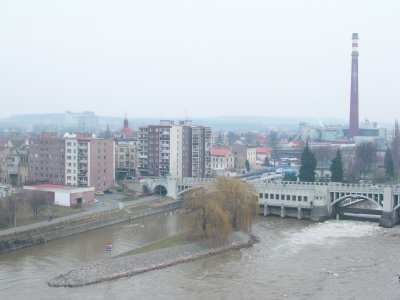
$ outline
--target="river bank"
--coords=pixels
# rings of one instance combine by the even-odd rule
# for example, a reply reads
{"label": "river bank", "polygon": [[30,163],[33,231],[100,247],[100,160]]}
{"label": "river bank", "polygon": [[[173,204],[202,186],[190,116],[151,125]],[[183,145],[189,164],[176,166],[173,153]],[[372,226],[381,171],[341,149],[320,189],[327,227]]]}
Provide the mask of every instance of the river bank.
{"label": "river bank", "polygon": [[155,270],[161,269],[213,255],[236,249],[250,247],[258,240],[255,236],[239,232],[234,232],[226,244],[219,246],[210,246],[209,241],[205,241],[195,242],[157,250],[149,252],[106,259],[81,266],[58,276],[48,281],[48,285],[52,287],[80,287],[117,279],[136,275]]}
{"label": "river bank", "polygon": [[180,207],[180,203],[175,201],[168,201],[166,202],[152,202],[147,205],[135,206],[114,209],[110,210],[93,212],[87,212],[62,218],[54,219],[50,221],[0,231],[0,254],[46,243],[50,241],[89,231],[121,223],[134,221],[141,218],[175,210]]}

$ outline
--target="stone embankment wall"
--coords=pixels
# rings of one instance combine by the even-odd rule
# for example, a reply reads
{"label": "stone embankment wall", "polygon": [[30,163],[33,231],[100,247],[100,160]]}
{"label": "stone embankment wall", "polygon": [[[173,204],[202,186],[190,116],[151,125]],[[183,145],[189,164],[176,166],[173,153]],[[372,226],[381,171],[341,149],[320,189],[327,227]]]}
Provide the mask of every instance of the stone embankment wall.
{"label": "stone embankment wall", "polygon": [[15,232],[10,232],[7,234],[0,234],[0,254],[11,251],[33,246],[45,243],[49,241],[100,228],[137,219],[178,209],[182,203],[176,202],[155,208],[149,208],[140,212],[134,210],[122,209],[116,209],[108,211],[90,213],[83,216],[73,217],[59,221],[55,219],[40,227],[32,226],[33,228],[21,231],[17,227]]}

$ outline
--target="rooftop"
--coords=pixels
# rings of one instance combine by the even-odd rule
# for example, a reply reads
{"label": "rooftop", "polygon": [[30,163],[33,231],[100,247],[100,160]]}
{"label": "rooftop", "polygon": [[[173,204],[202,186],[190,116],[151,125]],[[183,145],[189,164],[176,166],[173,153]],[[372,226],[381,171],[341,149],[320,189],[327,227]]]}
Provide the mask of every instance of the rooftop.
{"label": "rooftop", "polygon": [[49,184],[45,183],[47,184],[38,184],[36,185],[24,186],[25,191],[26,190],[35,190],[40,191],[57,192],[62,191],[67,192],[65,191],[72,192],[77,192],[94,191],[94,187],[83,187],[69,186],[53,184]]}
{"label": "rooftop", "polygon": [[212,156],[227,156],[231,154],[231,150],[227,147],[212,147],[210,151]]}

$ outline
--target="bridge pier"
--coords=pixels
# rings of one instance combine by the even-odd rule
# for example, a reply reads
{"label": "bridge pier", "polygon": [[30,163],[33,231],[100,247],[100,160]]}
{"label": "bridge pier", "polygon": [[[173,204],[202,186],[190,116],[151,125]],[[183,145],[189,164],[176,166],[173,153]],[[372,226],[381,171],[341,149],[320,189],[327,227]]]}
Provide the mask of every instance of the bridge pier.
{"label": "bridge pier", "polygon": [[400,219],[398,214],[397,211],[393,211],[389,212],[383,212],[379,222],[379,225],[385,228],[391,228],[395,226],[395,225],[399,223]]}
{"label": "bridge pier", "polygon": [[281,218],[285,218],[286,214],[286,210],[284,206],[281,206]]}
{"label": "bridge pier", "polygon": [[327,220],[330,216],[329,212],[328,207],[322,206],[313,206],[311,210],[311,214],[310,219],[313,221],[319,222]]}
{"label": "bridge pier", "polygon": [[302,218],[302,208],[300,207],[298,207],[297,212],[297,219],[301,220]]}

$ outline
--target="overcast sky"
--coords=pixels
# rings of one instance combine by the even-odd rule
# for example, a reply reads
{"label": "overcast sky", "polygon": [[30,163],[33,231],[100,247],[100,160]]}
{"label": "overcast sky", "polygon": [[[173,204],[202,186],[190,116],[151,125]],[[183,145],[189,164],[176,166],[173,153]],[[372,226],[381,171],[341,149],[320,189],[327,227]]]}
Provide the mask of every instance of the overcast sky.
{"label": "overcast sky", "polygon": [[360,117],[389,122],[400,115],[400,43],[399,39],[400,17],[400,0],[350,0],[195,0],[0,0],[0,117],[21,113],[54,112],[92,110],[101,115],[140,117],[191,117],[228,115],[307,116],[336,117],[347,119],[349,107],[351,32],[360,32]]}

